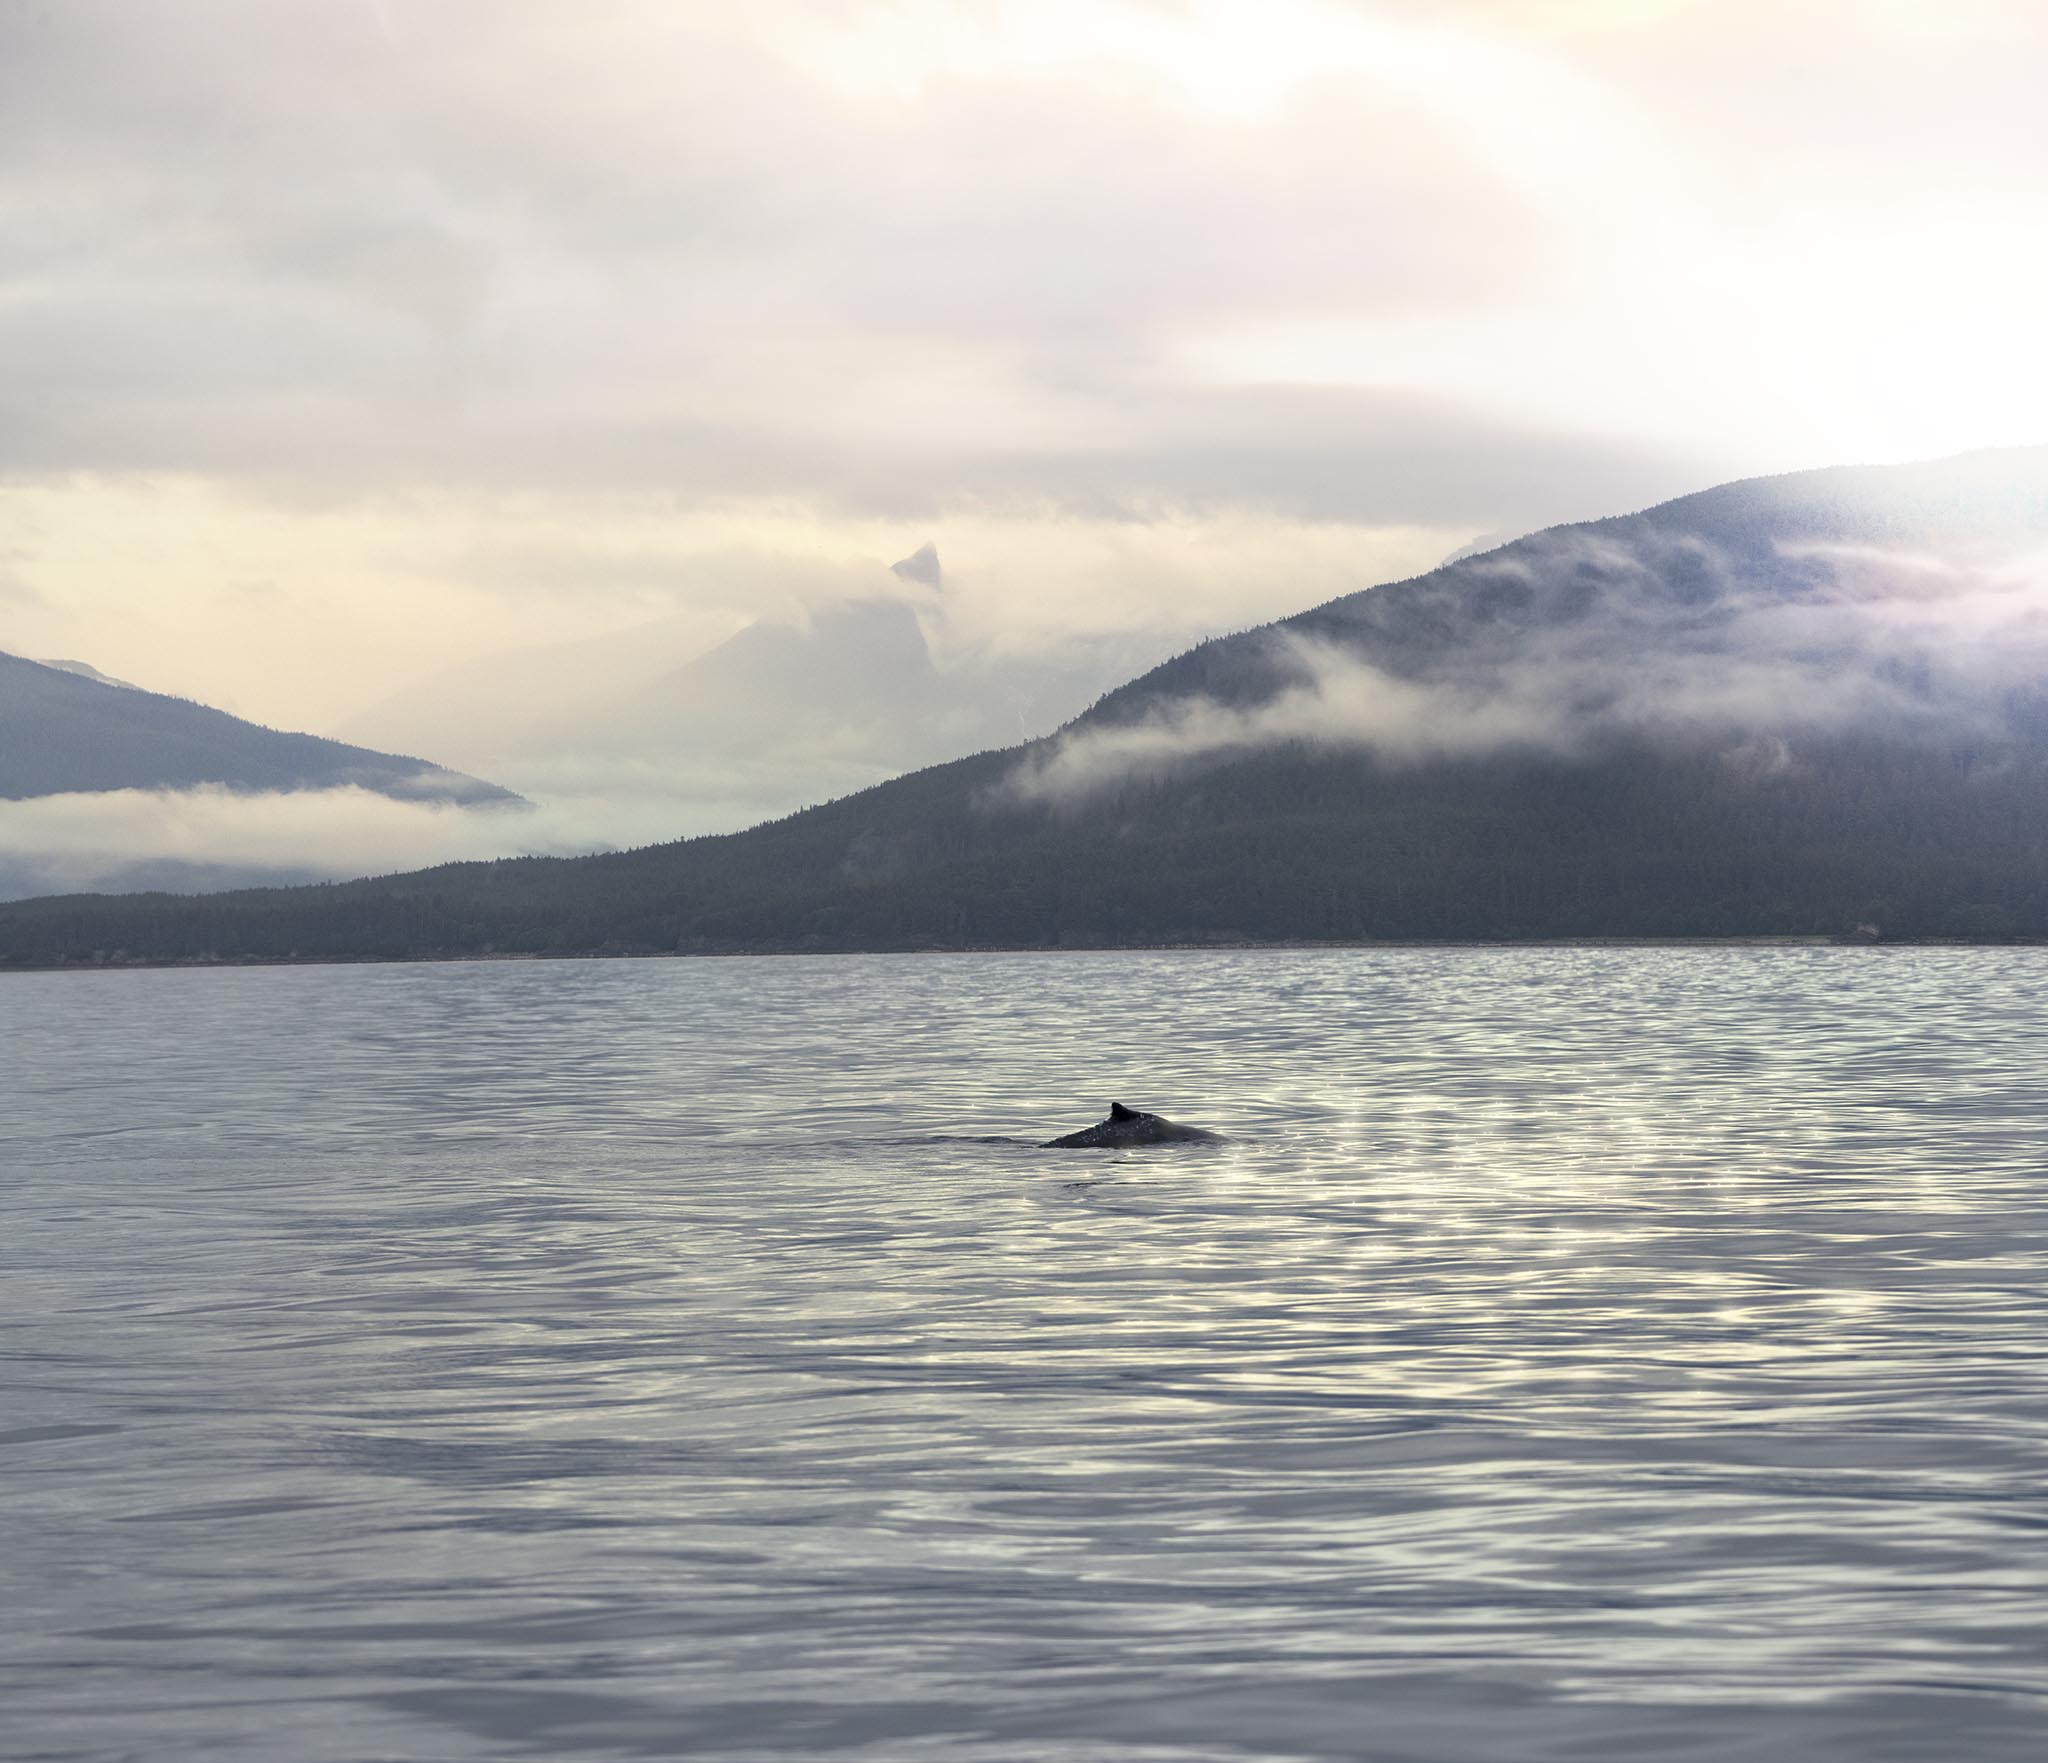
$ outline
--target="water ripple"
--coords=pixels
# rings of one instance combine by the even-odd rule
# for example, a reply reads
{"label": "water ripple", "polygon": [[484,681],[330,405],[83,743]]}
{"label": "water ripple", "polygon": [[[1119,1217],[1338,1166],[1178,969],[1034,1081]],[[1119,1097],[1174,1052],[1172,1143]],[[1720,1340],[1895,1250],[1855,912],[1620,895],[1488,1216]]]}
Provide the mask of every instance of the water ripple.
{"label": "water ripple", "polygon": [[[2048,1207],[2042,1200],[2048,951],[1608,949],[635,962],[13,976],[2,982],[0,1418],[0,1752],[60,1760],[640,1757],[1193,1763],[1211,1759],[2032,1759],[2048,1718]],[[1119,1099],[1222,1129],[1227,1145],[1088,1155],[1038,1149]]]}

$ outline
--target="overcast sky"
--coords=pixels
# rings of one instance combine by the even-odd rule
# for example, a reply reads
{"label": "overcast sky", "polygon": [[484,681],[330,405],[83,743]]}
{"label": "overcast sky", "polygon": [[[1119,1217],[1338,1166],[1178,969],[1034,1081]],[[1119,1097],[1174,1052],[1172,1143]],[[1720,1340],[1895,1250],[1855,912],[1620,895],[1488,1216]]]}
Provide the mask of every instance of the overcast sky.
{"label": "overcast sky", "polygon": [[719,621],[861,580],[935,539],[964,623],[1019,644],[1065,629],[1234,627],[1425,566],[1471,537],[1623,510],[1737,474],[2048,439],[2047,8],[2034,0],[1481,0],[867,4],[843,0],[0,0],[0,649],[67,657],[285,726],[325,728],[407,684],[493,648],[584,637],[679,613]]}

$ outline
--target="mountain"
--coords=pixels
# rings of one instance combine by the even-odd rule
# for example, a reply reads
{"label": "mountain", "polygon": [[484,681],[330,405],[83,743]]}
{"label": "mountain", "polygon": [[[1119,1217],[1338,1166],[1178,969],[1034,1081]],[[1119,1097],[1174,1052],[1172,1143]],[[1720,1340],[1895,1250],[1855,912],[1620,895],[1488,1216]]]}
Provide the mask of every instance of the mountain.
{"label": "mountain", "polygon": [[698,657],[743,626],[745,619],[677,614],[580,640],[489,651],[435,672],[355,713],[329,732],[337,739],[383,749],[429,751],[481,776],[510,777],[522,759],[588,744],[585,732],[619,696],[636,694],[650,681]]}
{"label": "mountain", "polygon": [[118,679],[108,675],[90,664],[79,660],[51,658],[37,658],[40,665],[66,672],[103,684],[131,689],[135,689],[130,682]]}
{"label": "mountain", "polygon": [[518,798],[497,786],[411,758],[346,745],[316,736],[276,731],[182,699],[147,692],[76,671],[0,653],[0,799],[20,799],[75,792],[184,789],[210,784],[242,791],[297,791],[355,786],[402,800],[476,805],[513,803]]}
{"label": "mountain", "polygon": [[886,750],[899,739],[902,725],[922,725],[946,714],[946,694],[912,606],[898,599],[858,599],[820,607],[800,623],[761,621],[748,626],[705,654],[659,676],[615,705],[612,725],[644,748],[648,743],[739,758],[771,738],[787,752],[867,754]]}
{"label": "mountain", "polygon": [[1141,665],[1173,651],[1174,640],[1146,632],[1019,653],[993,651],[962,636],[936,547],[928,544],[883,572],[833,577],[813,604],[726,630],[679,618],[584,642],[483,657],[387,700],[343,726],[348,737],[420,745],[549,802],[636,803],[636,821],[660,806],[666,824],[702,832],[743,826],[969,752],[1049,733]]}
{"label": "mountain", "polygon": [[131,959],[1145,944],[1224,941],[1633,935],[2048,936],[2048,447],[1897,467],[1837,469],[1726,485],[1634,515],[1552,530],[1193,649],[1115,690],[1053,737],[939,766],[745,832],[599,857],[460,865],[372,881],[201,898],[49,899],[0,908],[0,961]]}
{"label": "mountain", "polygon": [[[1094,643],[1067,653],[1008,655],[952,652],[944,640],[944,604],[916,605],[899,598],[871,597],[820,605],[800,621],[759,621],[709,651],[613,700],[605,726],[636,753],[673,753],[728,767],[771,767],[793,776],[832,766],[869,772],[864,783],[970,752],[1052,731],[1122,677],[1114,662],[1129,644]],[[929,547],[894,567],[907,579],[939,586],[936,553]]]}

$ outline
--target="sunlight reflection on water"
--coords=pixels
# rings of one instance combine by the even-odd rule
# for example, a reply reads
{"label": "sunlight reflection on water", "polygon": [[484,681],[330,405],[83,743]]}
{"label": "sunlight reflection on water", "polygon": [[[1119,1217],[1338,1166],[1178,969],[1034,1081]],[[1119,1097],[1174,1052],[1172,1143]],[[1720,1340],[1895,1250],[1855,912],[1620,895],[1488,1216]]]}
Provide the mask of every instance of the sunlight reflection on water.
{"label": "sunlight reflection on water", "polygon": [[[0,1752],[63,1759],[709,1756],[988,1759],[2034,1757],[2048,1682],[2048,1214],[2039,1195],[2048,1038],[2036,1000],[2048,950],[1445,950],[527,964],[16,976],[0,981],[4,1376]],[[1227,1131],[1231,1144],[1124,1154],[1037,1150],[1119,1099]]]}

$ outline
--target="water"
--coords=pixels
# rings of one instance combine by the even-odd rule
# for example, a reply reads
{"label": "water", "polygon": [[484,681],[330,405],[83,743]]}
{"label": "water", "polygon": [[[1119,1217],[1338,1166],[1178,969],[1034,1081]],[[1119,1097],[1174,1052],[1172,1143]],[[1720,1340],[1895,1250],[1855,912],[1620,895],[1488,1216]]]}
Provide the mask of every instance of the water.
{"label": "water", "polygon": [[[0,978],[0,1755],[21,1759],[829,1758],[990,1763],[1304,1759],[2034,1759],[2048,1740],[2047,950],[1648,949],[943,957],[105,973]],[[1119,1100],[1227,1130],[1234,1143],[1117,1155],[1036,1150]]]}

